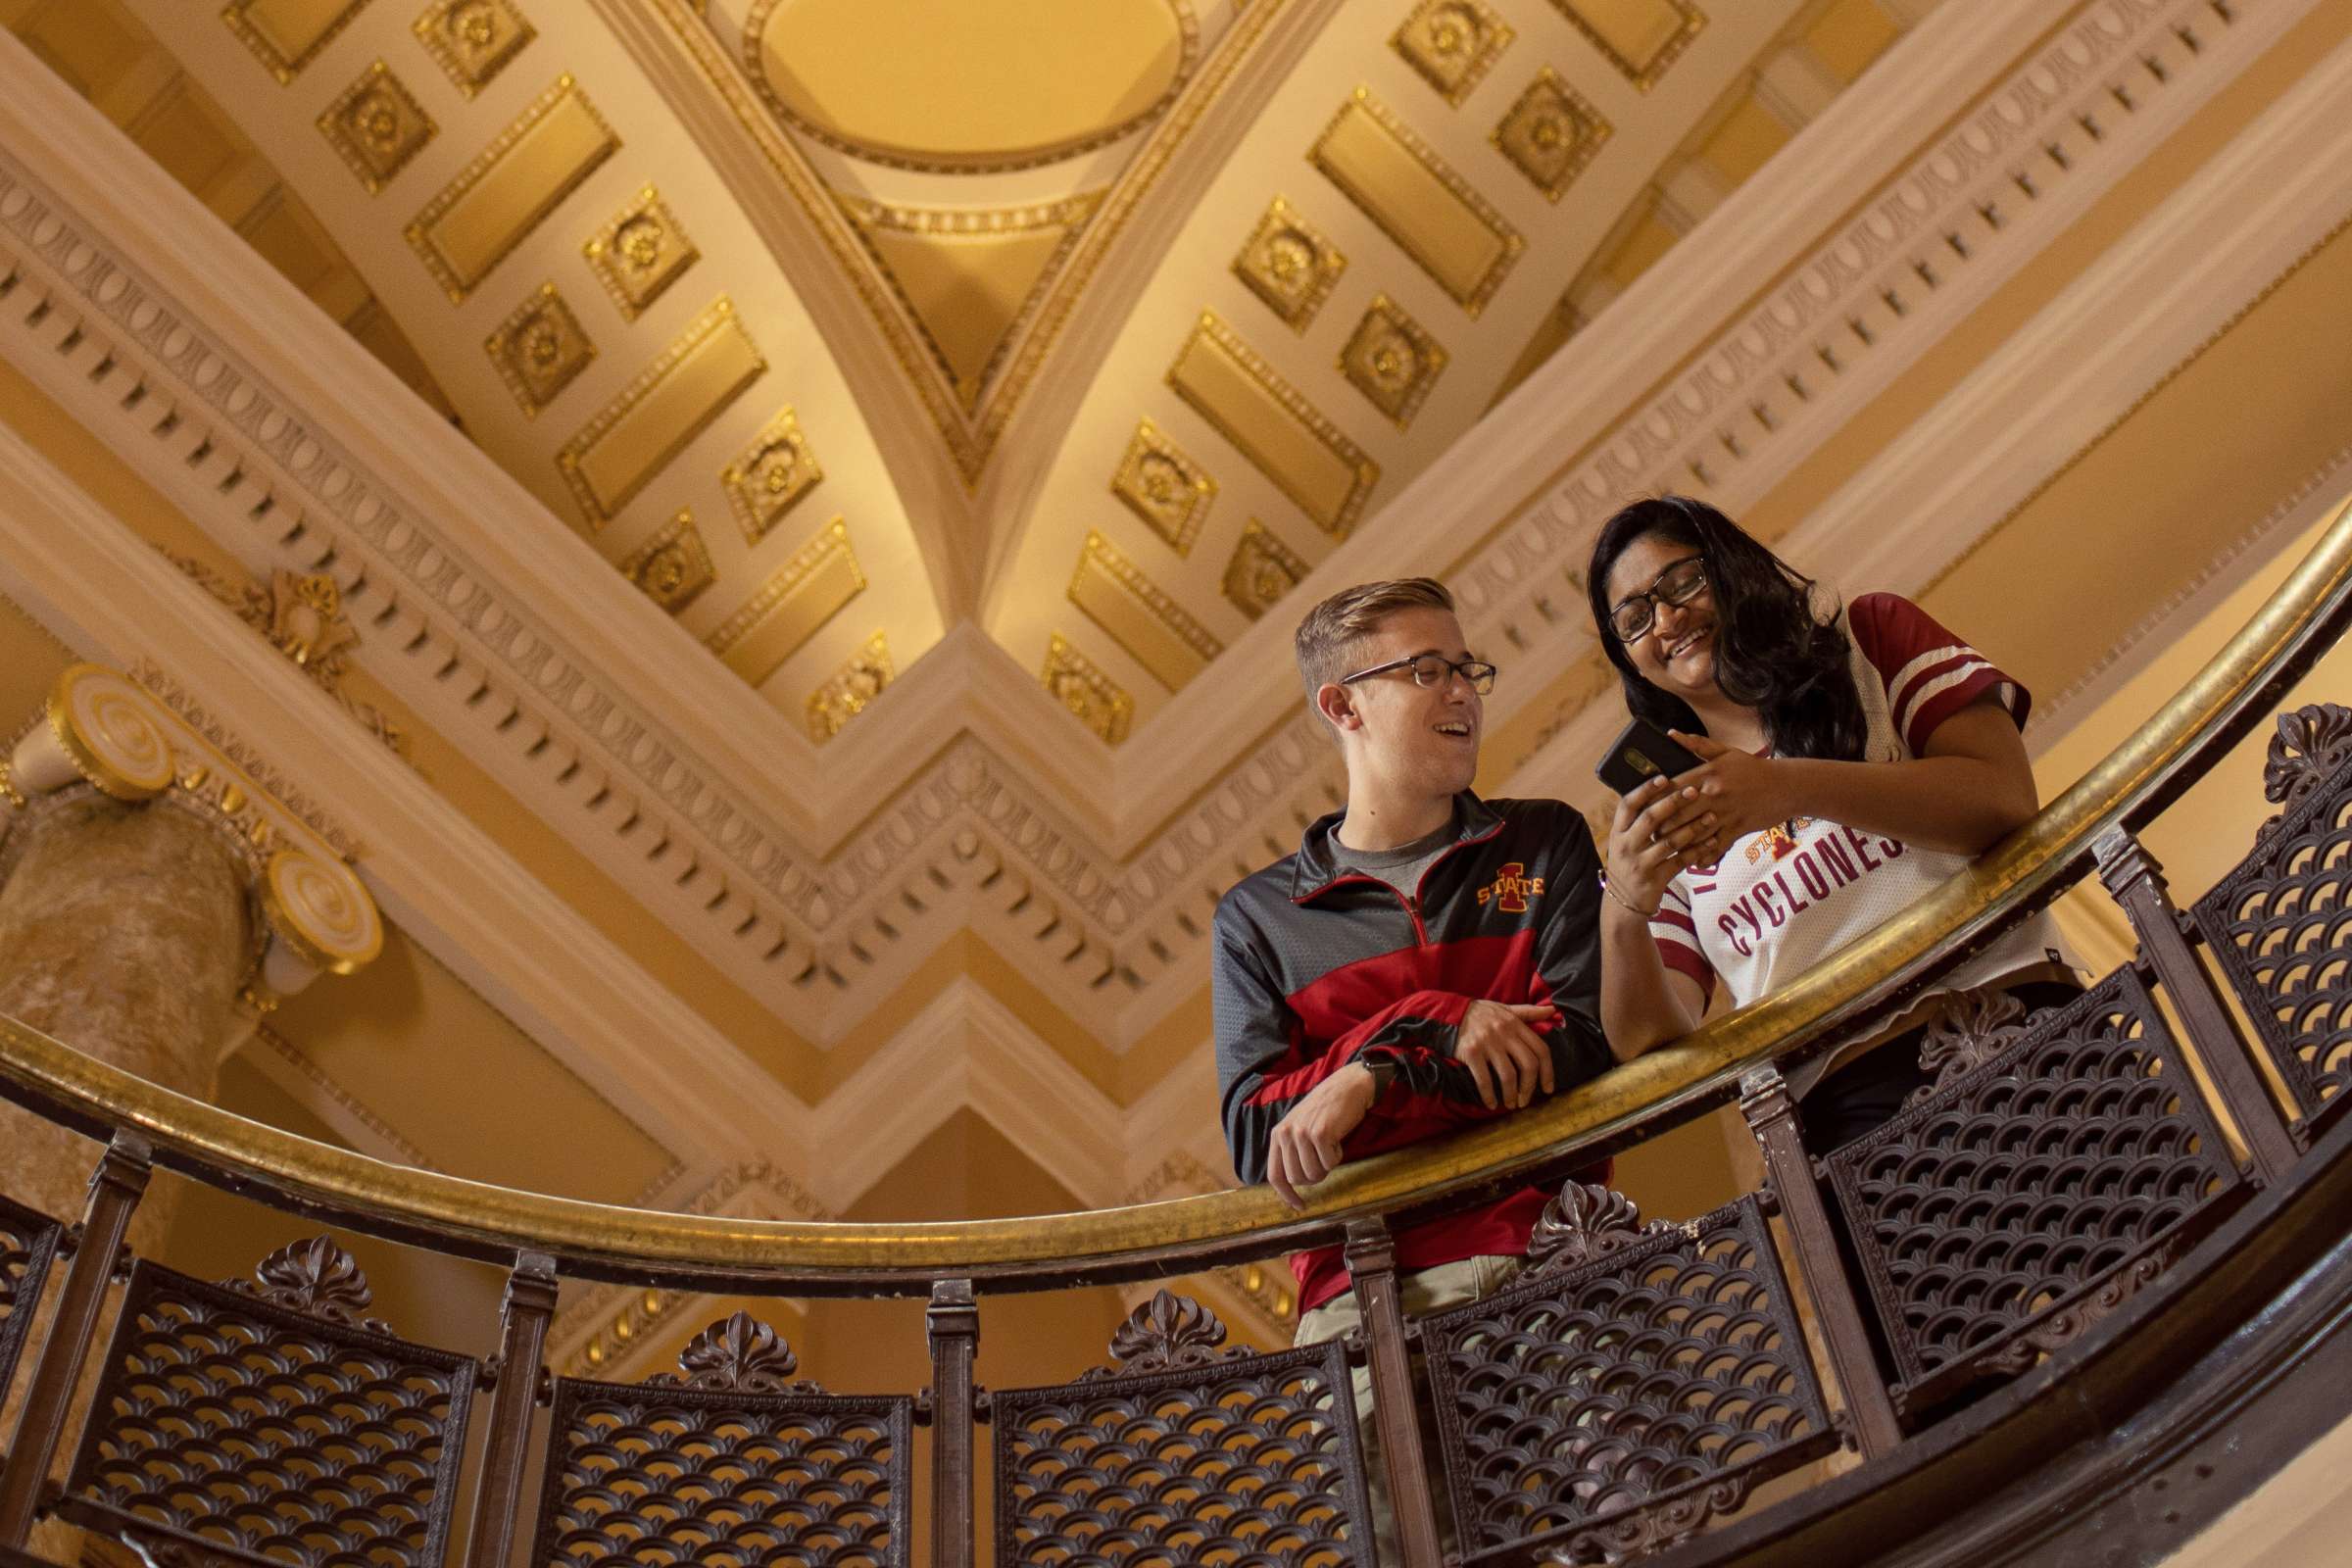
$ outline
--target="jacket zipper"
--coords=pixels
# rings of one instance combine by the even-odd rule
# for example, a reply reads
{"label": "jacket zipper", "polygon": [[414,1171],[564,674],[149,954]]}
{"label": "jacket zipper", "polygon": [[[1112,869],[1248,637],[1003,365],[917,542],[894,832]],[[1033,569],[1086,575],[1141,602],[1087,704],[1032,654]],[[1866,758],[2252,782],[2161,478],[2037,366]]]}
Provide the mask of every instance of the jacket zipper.
{"label": "jacket zipper", "polygon": [[1459,840],[1448,846],[1425,868],[1416,882],[1414,892],[1408,895],[1378,878],[1366,874],[1352,873],[1341,875],[1292,900],[1295,905],[1302,905],[1337,886],[1355,883],[1373,883],[1396,895],[1412,922],[1417,950],[1430,947],[1418,898],[1429,875],[1459,850],[1485,843],[1499,835],[1508,822],[1498,819],[1493,826],[1474,837]]}

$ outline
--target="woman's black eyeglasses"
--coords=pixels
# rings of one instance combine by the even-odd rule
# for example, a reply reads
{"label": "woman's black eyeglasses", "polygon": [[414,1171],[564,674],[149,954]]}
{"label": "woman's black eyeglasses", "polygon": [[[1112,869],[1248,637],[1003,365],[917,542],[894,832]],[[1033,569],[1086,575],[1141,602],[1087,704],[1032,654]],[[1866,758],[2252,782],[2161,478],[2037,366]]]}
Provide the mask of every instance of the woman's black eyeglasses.
{"label": "woman's black eyeglasses", "polygon": [[1342,677],[1339,683],[1344,685],[1396,669],[1409,669],[1416,684],[1426,688],[1441,686],[1450,673],[1457,673],[1481,696],[1492,693],[1498,670],[1494,664],[1477,660],[1450,661],[1438,654],[1422,654],[1393,661]]}
{"label": "woman's black eyeglasses", "polygon": [[1683,607],[1692,602],[1709,587],[1702,556],[1690,556],[1663,569],[1648,589],[1633,594],[1611,609],[1611,627],[1622,643],[1632,644],[1646,634],[1654,624],[1657,604]]}

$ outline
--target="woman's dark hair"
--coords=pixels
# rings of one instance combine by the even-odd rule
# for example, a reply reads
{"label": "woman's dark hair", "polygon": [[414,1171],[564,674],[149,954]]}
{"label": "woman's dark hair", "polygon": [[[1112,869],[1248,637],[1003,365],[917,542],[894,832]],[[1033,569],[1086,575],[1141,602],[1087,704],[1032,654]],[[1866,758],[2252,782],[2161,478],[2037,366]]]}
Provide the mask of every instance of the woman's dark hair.
{"label": "woman's dark hair", "polygon": [[1849,666],[1849,641],[1833,612],[1825,619],[1814,611],[1811,580],[1794,570],[1716,509],[1696,500],[1671,495],[1636,501],[1607,519],[1595,542],[1586,581],[1592,610],[1606,654],[1619,673],[1631,713],[1663,727],[1703,734],[1703,726],[1688,703],[1642,676],[1611,625],[1608,577],[1619,557],[1638,540],[1653,534],[1695,551],[1703,559],[1716,615],[1715,679],[1728,698],[1758,710],[1766,734],[1778,755],[1855,760],[1866,757],[1868,725]]}

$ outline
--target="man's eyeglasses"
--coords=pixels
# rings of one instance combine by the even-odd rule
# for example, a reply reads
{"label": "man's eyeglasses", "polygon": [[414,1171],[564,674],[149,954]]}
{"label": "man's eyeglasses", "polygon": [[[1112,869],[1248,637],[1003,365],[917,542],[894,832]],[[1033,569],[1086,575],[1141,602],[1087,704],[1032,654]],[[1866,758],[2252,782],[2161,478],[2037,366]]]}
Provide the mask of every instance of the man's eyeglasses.
{"label": "man's eyeglasses", "polygon": [[1688,606],[1708,589],[1708,581],[1702,557],[1690,556],[1662,570],[1647,590],[1637,592],[1614,607],[1609,614],[1612,629],[1621,642],[1630,645],[1647,634],[1654,624],[1657,605],[1664,604],[1679,607]]}
{"label": "man's eyeglasses", "polygon": [[1439,654],[1423,654],[1390,662],[1342,677],[1339,684],[1348,684],[1397,669],[1408,669],[1418,687],[1432,688],[1442,686],[1450,674],[1457,673],[1481,696],[1492,693],[1498,670],[1494,664],[1477,660],[1450,661]]}

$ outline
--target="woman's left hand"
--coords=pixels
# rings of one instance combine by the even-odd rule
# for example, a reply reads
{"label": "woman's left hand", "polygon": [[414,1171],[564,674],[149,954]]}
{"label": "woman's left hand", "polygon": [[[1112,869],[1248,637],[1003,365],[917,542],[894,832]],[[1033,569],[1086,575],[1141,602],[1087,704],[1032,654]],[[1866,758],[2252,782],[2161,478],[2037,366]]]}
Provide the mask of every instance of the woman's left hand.
{"label": "woman's left hand", "polygon": [[1700,765],[1676,776],[1677,786],[1695,787],[1718,822],[1718,841],[1726,846],[1750,833],[1787,821],[1794,812],[1794,805],[1786,798],[1782,769],[1773,759],[1760,758],[1700,735],[1669,730],[1670,737],[1700,759]]}

